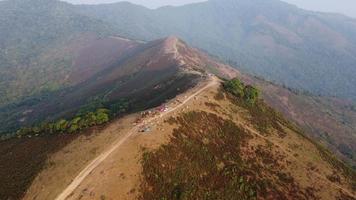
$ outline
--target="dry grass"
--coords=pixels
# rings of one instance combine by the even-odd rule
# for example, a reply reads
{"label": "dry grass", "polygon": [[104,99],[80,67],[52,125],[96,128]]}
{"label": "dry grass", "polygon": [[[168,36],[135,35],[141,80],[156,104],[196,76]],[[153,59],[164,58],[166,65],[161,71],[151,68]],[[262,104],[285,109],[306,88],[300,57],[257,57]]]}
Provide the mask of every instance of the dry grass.
{"label": "dry grass", "polygon": [[247,140],[251,139],[251,136],[233,122],[205,112],[189,112],[175,119],[169,120],[178,124],[179,128],[174,130],[173,135],[169,144],[161,146],[158,150],[144,153],[142,162],[144,180],[141,186],[142,194],[142,199],[233,199],[255,199],[259,198],[268,199],[316,199],[313,190],[301,188],[290,175],[281,171],[282,167],[278,161],[268,148],[259,145],[252,154],[254,155],[245,159],[241,156],[244,152],[240,149],[247,145]]}

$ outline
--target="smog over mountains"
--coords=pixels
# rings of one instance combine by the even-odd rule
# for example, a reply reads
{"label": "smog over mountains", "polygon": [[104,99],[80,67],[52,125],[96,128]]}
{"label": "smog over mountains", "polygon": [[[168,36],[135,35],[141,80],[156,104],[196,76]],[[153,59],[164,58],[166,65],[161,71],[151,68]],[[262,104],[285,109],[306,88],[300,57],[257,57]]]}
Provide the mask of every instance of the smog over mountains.
{"label": "smog over mountains", "polygon": [[[341,14],[311,11],[317,8],[295,2],[300,7],[277,0],[150,1],[129,2],[36,0],[0,0],[0,164],[0,199],[242,199],[356,199],[356,177],[356,19]],[[326,1],[324,7],[320,6],[320,11],[328,9]]]}
{"label": "smog over mountains", "polygon": [[[322,12],[340,13],[351,17],[356,18],[356,3],[352,0],[342,0],[338,1],[330,0],[311,0],[307,1],[299,0],[282,0],[291,4],[296,5],[301,8],[308,10]],[[170,5],[171,6],[177,6],[206,1],[206,0],[159,0],[127,0],[127,1],[135,4],[142,5],[149,8],[157,8]],[[75,4],[94,4],[113,3],[123,1],[121,0],[66,0],[67,2]]]}

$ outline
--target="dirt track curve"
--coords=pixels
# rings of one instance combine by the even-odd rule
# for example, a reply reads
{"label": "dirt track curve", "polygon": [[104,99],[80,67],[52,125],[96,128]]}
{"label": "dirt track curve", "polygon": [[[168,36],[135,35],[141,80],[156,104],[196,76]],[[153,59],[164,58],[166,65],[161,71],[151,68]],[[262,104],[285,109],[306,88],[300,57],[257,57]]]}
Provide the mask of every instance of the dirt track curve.
{"label": "dirt track curve", "polygon": [[[133,134],[138,132],[139,128],[142,124],[138,124],[133,128],[122,138],[114,143],[113,146],[106,151],[101,154],[96,158],[79,173],[67,187],[63,192],[59,194],[55,200],[66,200],[84,180],[92,171],[96,168],[118,148],[133,135]],[[215,78],[211,78],[211,81],[206,85],[188,97],[186,99],[176,106],[170,109],[166,112],[159,116],[157,116],[149,119],[144,123],[149,123],[178,109],[188,102],[193,98],[198,95],[205,90],[217,84],[218,84],[218,82]]]}

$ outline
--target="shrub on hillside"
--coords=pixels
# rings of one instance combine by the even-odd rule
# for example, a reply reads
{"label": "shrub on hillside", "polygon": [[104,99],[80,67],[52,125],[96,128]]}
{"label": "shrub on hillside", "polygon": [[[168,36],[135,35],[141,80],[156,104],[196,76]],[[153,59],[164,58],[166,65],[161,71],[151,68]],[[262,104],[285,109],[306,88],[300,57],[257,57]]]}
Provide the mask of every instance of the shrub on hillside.
{"label": "shrub on hillside", "polygon": [[244,88],[244,98],[247,102],[251,104],[255,104],[259,97],[259,90],[252,86],[248,85]]}
{"label": "shrub on hillside", "polygon": [[226,90],[232,94],[238,97],[243,97],[244,95],[244,86],[245,88],[244,84],[238,79],[236,78],[225,82],[223,86],[224,86],[225,90]]}
{"label": "shrub on hillside", "polygon": [[239,98],[240,98],[244,99],[247,103],[252,104],[252,105],[256,103],[259,97],[260,92],[259,91],[258,89],[250,85],[245,86],[239,79],[235,78],[236,79],[229,80],[224,82],[223,86],[226,91]]}
{"label": "shrub on hillside", "polygon": [[35,135],[43,134],[64,133],[74,133],[89,127],[97,125],[102,125],[110,120],[110,110],[104,109],[98,109],[94,112],[90,112],[85,114],[81,114],[73,118],[72,120],[68,121],[64,119],[61,119],[55,122],[49,123],[43,123],[38,126],[23,128],[16,132],[18,136]]}

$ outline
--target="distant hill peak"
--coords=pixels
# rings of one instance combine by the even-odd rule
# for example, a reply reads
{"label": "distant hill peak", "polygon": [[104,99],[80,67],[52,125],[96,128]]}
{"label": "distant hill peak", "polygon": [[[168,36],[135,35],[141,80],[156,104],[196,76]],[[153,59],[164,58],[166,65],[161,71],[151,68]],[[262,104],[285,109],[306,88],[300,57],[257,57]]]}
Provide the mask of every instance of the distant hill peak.
{"label": "distant hill peak", "polygon": [[210,57],[209,55],[201,51],[190,46],[185,42],[177,36],[172,35],[165,38],[148,43],[148,45],[151,43],[155,43],[157,47],[156,52],[147,65],[147,69],[156,69],[161,68],[158,66],[162,66],[162,63],[170,63],[178,67],[182,70],[186,72],[195,73],[214,73],[221,77],[230,78],[235,77],[240,74],[238,71],[225,64],[223,64],[219,61]]}
{"label": "distant hill peak", "polygon": [[174,36],[170,36],[166,38],[165,38],[163,42],[163,48],[164,54],[173,54],[173,57],[176,59],[178,59],[179,55],[178,46],[179,41],[180,43],[180,39],[178,37]]}

